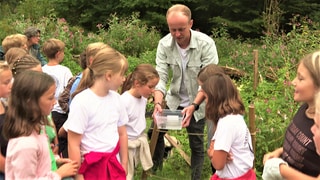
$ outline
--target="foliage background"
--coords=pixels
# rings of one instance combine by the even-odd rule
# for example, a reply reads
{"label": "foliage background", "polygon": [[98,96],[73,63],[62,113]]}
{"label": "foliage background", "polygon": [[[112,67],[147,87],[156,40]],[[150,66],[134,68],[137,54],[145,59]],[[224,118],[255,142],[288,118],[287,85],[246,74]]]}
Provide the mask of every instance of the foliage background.
{"label": "foliage background", "polygon": [[[268,29],[265,13],[267,1],[258,1],[241,0],[237,1],[227,0],[218,1],[210,0],[169,1],[159,0],[152,1],[140,0],[127,1],[123,0],[117,1],[106,1],[66,0],[37,0],[9,1],[0,0],[0,37],[1,41],[7,34],[21,33],[28,27],[33,25],[41,29],[41,41],[53,37],[63,40],[66,44],[65,60],[63,64],[69,67],[75,75],[80,71],[76,56],[91,42],[102,41],[107,43],[126,55],[130,65],[129,72],[137,65],[143,63],[154,64],[157,43],[167,30],[164,15],[166,10],[172,3],[185,3],[192,9],[196,23],[194,27],[208,32],[216,42],[220,60],[219,65],[233,67],[245,72],[244,76],[235,80],[247,108],[251,102],[255,104],[256,132],[255,136],[256,140],[255,167],[260,180],[263,167],[262,158],[265,153],[281,146],[286,127],[292,118],[299,105],[292,100],[292,93],[291,80],[295,77],[297,65],[300,59],[306,54],[319,49],[320,30],[319,19],[319,2],[315,0],[304,0],[281,1],[277,18],[271,19],[271,23],[277,23],[278,29],[273,27]],[[185,179],[189,177],[190,171],[187,165],[175,149],[173,154],[166,162],[163,170],[154,175],[150,175],[149,179]],[[258,50],[259,54],[259,84],[254,91],[253,86],[253,50]],[[190,155],[186,130],[181,130],[168,132],[177,137],[183,150]],[[209,179],[210,175],[209,161],[206,157],[203,179]],[[148,104],[149,111],[153,108],[152,104]],[[141,174],[137,174],[135,179],[139,179]],[[255,8],[250,4],[256,4]]]}
{"label": "foliage background", "polygon": [[199,28],[201,31],[209,34],[214,27],[227,26],[230,36],[236,39],[239,35],[246,38],[258,38],[262,36],[266,33],[270,33],[270,26],[277,26],[272,33],[277,33],[277,31],[283,31],[287,33],[292,30],[292,26],[288,23],[292,17],[296,14],[307,16],[315,22],[320,22],[320,2],[317,0],[240,0],[236,1],[232,0],[155,0],[151,1],[147,0],[107,0],[109,1],[101,0],[11,0],[0,0],[0,19],[6,19],[7,16],[23,15],[35,22],[40,17],[44,15],[47,16],[53,13],[58,17],[62,17],[68,21],[73,26],[82,26],[86,31],[97,32],[97,24],[101,24],[108,27],[108,20],[110,16],[116,13],[119,18],[129,17],[134,13],[139,13],[139,19],[149,27],[154,27],[160,31],[162,35],[166,34],[168,30],[165,19],[166,10],[172,5],[178,3],[187,5],[192,11],[194,22],[194,29]]}

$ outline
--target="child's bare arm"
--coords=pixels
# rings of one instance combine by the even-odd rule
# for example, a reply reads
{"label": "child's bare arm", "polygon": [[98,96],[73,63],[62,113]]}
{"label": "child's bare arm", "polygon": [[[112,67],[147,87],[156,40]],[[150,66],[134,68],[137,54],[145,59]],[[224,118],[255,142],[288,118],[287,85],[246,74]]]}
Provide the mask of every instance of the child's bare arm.
{"label": "child's bare arm", "polygon": [[128,140],[126,128],[125,126],[122,126],[118,127],[119,138],[120,144],[120,155],[121,163],[126,173],[127,173],[128,159]]}
{"label": "child's bare arm", "polygon": [[280,164],[279,166],[281,175],[284,179],[289,180],[295,180],[299,179],[308,180],[319,180],[320,178],[320,176],[317,177],[319,178],[312,177],[302,173],[292,168],[287,165],[283,164]]}
{"label": "child's bare arm", "polygon": [[[78,165],[78,168],[81,164],[81,160],[80,147],[82,136],[82,134],[79,134],[69,130],[68,133],[68,151],[69,157],[72,161],[76,161]],[[77,174],[76,177],[76,179],[82,177],[82,175],[81,174]]]}

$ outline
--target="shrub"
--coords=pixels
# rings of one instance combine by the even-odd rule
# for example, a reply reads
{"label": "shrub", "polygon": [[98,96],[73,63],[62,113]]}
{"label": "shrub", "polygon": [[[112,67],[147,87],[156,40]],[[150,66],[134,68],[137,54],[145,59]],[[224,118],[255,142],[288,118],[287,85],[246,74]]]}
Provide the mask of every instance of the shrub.
{"label": "shrub", "polygon": [[127,56],[141,57],[140,56],[143,52],[150,51],[154,50],[157,46],[158,42],[160,39],[160,33],[154,28],[150,28],[141,22],[138,18],[139,17],[137,13],[133,13],[129,18],[119,19],[116,15],[112,15],[108,22],[108,27],[105,27],[101,24],[97,26],[99,30],[98,33],[101,38],[103,42],[105,42]]}

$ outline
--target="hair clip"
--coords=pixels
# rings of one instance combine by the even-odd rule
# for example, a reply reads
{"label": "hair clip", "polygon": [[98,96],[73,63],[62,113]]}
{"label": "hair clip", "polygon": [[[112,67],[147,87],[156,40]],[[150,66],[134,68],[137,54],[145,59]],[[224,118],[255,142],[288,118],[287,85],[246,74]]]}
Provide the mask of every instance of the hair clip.
{"label": "hair clip", "polygon": [[13,74],[16,75],[17,72],[16,71],[17,64],[20,63],[21,59],[22,58],[18,58],[13,64],[12,66],[12,70],[11,68]]}

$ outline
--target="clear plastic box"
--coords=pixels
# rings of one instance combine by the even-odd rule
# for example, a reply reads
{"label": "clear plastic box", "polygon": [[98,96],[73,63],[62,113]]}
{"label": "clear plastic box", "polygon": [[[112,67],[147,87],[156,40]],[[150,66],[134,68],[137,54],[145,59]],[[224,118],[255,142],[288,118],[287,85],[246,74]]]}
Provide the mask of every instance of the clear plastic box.
{"label": "clear plastic box", "polygon": [[175,110],[171,111],[170,109],[163,109],[162,113],[161,114],[157,114],[155,118],[156,118],[157,124],[158,129],[165,129],[176,130],[180,130],[182,129],[182,125],[183,115],[181,112],[181,110]]}

